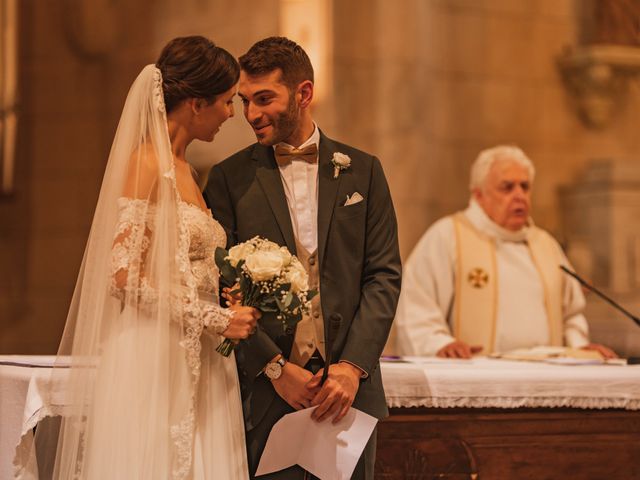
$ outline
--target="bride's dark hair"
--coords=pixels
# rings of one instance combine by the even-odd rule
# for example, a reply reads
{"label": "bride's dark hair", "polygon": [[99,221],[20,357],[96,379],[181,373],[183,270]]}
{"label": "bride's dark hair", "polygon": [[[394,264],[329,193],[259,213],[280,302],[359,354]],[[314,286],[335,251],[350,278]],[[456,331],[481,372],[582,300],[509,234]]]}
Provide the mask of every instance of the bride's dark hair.
{"label": "bride's dark hair", "polygon": [[214,101],[216,96],[227,91],[238,82],[240,68],[237,61],[228,51],[215,45],[211,40],[201,36],[187,36],[173,39],[164,47],[156,63],[162,74],[164,99],[167,113],[174,109],[181,101],[190,98],[202,98],[210,102]]}

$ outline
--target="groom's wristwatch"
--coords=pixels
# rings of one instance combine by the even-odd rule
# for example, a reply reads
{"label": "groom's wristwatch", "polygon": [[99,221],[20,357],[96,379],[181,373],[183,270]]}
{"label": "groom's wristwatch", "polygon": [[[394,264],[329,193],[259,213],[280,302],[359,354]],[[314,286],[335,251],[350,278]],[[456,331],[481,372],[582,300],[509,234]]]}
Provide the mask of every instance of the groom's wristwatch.
{"label": "groom's wristwatch", "polygon": [[279,356],[277,359],[267,364],[264,370],[265,375],[272,380],[277,380],[282,374],[282,369],[285,365],[286,361],[283,356]]}

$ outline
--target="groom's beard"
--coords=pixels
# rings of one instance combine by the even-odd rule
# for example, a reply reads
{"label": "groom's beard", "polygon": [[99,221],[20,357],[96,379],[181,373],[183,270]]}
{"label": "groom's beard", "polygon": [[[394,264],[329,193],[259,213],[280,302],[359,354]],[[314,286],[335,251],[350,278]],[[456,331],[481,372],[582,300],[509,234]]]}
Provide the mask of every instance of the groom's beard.
{"label": "groom's beard", "polygon": [[272,146],[284,141],[292,136],[294,132],[298,127],[300,116],[298,107],[296,103],[294,95],[291,94],[286,111],[278,114],[272,121],[272,133],[271,138],[258,139],[259,143],[268,146]]}

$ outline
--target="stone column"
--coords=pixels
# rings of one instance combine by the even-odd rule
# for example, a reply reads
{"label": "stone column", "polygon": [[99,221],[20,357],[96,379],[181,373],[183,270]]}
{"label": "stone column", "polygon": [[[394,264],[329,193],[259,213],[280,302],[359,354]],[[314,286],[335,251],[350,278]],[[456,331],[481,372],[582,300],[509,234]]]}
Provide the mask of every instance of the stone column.
{"label": "stone column", "polygon": [[13,183],[15,154],[15,145],[17,133],[17,90],[18,68],[18,16],[17,0],[0,0],[0,195],[7,195],[12,193],[14,187]]}
{"label": "stone column", "polygon": [[[564,236],[567,242],[567,253],[577,273],[610,296],[634,314],[640,315],[640,230],[638,222],[640,218],[640,165],[636,162],[609,160],[591,161],[581,176],[570,186],[562,189],[560,194],[562,209]],[[595,295],[587,293],[587,306],[586,315],[592,331],[592,341],[609,344],[622,354],[640,354],[640,328]]]}

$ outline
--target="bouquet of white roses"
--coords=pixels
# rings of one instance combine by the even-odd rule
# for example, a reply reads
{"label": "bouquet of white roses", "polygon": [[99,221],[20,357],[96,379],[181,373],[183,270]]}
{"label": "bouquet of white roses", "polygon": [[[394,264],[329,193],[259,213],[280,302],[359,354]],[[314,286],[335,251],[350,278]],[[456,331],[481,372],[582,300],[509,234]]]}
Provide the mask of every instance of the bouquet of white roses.
{"label": "bouquet of white roses", "polygon": [[[270,241],[257,236],[233,247],[228,251],[221,248],[216,248],[215,259],[220,272],[221,283],[226,286],[237,286],[230,294],[241,294],[241,305],[253,307],[261,311],[260,326],[275,336],[284,334],[287,328],[295,325],[309,309],[310,301],[318,292],[309,290],[308,275],[300,261],[285,248]],[[225,339],[215,350],[227,357],[236,345],[229,339]]]}

